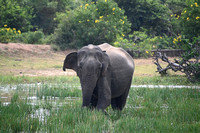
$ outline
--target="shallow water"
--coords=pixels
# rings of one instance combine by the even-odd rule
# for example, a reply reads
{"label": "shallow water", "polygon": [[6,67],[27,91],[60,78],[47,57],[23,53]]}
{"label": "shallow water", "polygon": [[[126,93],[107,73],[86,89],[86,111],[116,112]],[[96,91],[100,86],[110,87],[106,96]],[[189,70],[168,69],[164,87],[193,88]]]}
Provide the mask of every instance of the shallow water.
{"label": "shallow water", "polygon": [[[16,93],[19,95],[19,99],[22,100],[28,100],[27,104],[31,105],[32,107],[37,106],[39,106],[34,112],[30,114],[31,119],[32,118],[38,118],[40,122],[45,122],[45,118],[49,116],[50,114],[50,110],[59,110],[60,107],[65,105],[70,104],[75,100],[81,100],[81,97],[67,97],[47,96],[38,96],[37,94],[38,90],[49,88],[53,86],[59,89],[60,87],[63,88],[67,87],[71,89],[81,89],[81,87],[77,85],[55,84],[46,84],[38,83],[36,84],[28,84],[8,85],[0,85],[0,101],[3,106],[7,106],[11,104],[11,100],[14,94]],[[183,88],[200,89],[200,86],[193,86],[175,85],[131,85],[132,88],[171,88],[169,89]],[[126,108],[141,109],[145,107],[143,106],[137,106],[127,105]],[[168,107],[166,104],[161,107],[167,109]],[[42,106],[50,105],[50,109]]]}
{"label": "shallow water", "polygon": [[[32,87],[32,88],[35,87],[33,88],[38,87],[40,87],[46,85],[50,86],[48,87],[56,86],[60,86],[57,84],[47,84],[38,83],[34,84],[25,84],[11,85],[0,85],[0,92],[7,92],[13,90],[20,89],[18,88],[23,88],[25,90]],[[77,85],[65,85],[68,87],[72,87],[72,88],[76,87],[80,89],[81,89],[81,87]]]}
{"label": "shallow water", "polygon": [[[11,104],[11,100],[14,94],[17,93],[19,97],[19,99],[23,100],[27,100],[29,104],[33,106],[45,104],[47,102],[48,102],[54,107],[62,106],[69,103],[74,101],[80,99],[79,97],[62,97],[62,98],[54,96],[42,96],[42,97],[37,95],[38,91],[42,89],[46,89],[45,87],[49,88],[53,86],[56,86],[56,84],[44,84],[38,83],[36,84],[27,84],[9,85],[0,85],[0,101],[2,104],[2,105],[6,106],[10,104]],[[63,89],[65,86],[69,88],[69,85],[64,85],[64,87],[62,86]],[[70,88],[71,86],[73,90],[75,86],[70,85]],[[57,85],[57,88],[59,88],[59,85]],[[41,108],[40,111],[42,111]],[[77,86],[76,88],[78,88]]]}
{"label": "shallow water", "polygon": [[200,86],[192,86],[178,85],[131,85],[131,87],[136,88],[168,88],[172,89],[179,88],[187,88],[196,89],[200,89]]}
{"label": "shallow water", "polygon": [[[79,89],[81,89],[81,87],[77,85],[70,85],[62,84],[64,85],[52,84],[47,84],[38,83],[34,84],[27,84],[9,85],[0,85],[0,100],[3,104],[8,105],[14,93],[19,93],[21,99],[26,99],[33,102],[31,103],[33,104],[41,100],[55,101],[55,102],[60,100],[60,97],[44,96],[39,98],[37,95],[37,90],[44,89],[46,89],[43,87],[47,85],[49,87],[56,86],[57,88],[61,87],[64,88],[66,87],[74,89],[74,88]],[[200,86],[194,86],[176,85],[131,85],[132,88],[168,88],[172,89],[181,88],[183,88],[200,89]],[[66,98],[62,101],[68,101],[75,100],[79,97],[64,97]]]}
{"label": "shallow water", "polygon": [[[25,91],[27,89],[25,88],[35,87],[33,88],[38,87],[39,87],[46,84],[36,83],[38,84],[26,84],[10,85],[0,85],[0,90],[1,94],[3,92],[5,93],[10,91],[15,90],[19,88],[24,88]],[[131,85],[132,88],[189,88],[196,89],[200,89],[200,86],[193,86],[177,85]],[[75,87],[79,89],[81,89],[81,86],[75,85],[67,85],[67,87]],[[48,84],[49,87],[57,85],[58,84]]]}

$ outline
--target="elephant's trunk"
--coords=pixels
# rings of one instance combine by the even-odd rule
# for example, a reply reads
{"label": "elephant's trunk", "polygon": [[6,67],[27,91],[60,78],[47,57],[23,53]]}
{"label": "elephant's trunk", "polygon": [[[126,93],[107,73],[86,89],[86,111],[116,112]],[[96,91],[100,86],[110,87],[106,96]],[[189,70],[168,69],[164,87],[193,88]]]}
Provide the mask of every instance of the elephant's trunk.
{"label": "elephant's trunk", "polygon": [[97,78],[96,78],[93,76],[87,76],[89,77],[85,77],[81,82],[82,90],[83,103],[82,104],[83,107],[87,107],[90,106],[92,96],[94,89],[96,86]]}
{"label": "elephant's trunk", "polygon": [[66,64],[64,60],[63,67],[63,71],[66,71]]}

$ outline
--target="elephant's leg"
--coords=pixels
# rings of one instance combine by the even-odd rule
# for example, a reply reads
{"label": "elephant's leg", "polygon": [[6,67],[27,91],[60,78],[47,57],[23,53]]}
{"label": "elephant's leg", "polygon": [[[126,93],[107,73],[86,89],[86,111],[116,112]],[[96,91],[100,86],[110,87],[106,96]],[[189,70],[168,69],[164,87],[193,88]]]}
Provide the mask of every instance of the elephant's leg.
{"label": "elephant's leg", "polygon": [[90,103],[90,108],[92,108],[92,109],[96,108],[98,100],[98,92],[96,86],[92,95],[92,97]]}
{"label": "elephant's leg", "polygon": [[122,110],[124,107],[126,103],[127,97],[129,92],[129,88],[124,92],[125,93],[116,99],[117,108],[119,108],[119,110]]}
{"label": "elephant's leg", "polygon": [[128,88],[122,95],[116,98],[113,98],[111,101],[111,105],[114,111],[115,110],[122,110],[124,108],[128,94],[129,90]]}
{"label": "elephant's leg", "polygon": [[113,109],[122,110],[124,107],[126,103],[127,97],[129,93],[129,91],[131,84],[132,79],[130,79],[129,83],[125,88],[126,91],[120,96],[111,100],[111,104]]}
{"label": "elephant's leg", "polygon": [[98,84],[98,96],[97,107],[96,105],[97,110],[101,110],[104,111],[104,109],[105,109],[110,105],[111,101],[111,91],[106,77],[101,77],[100,79],[99,77]]}
{"label": "elephant's leg", "polygon": [[96,108],[98,100],[96,95],[93,94],[90,102],[90,108],[92,109]]}
{"label": "elephant's leg", "polygon": [[113,110],[119,110],[117,106],[116,99],[118,98],[112,98],[111,101],[111,105]]}
{"label": "elephant's leg", "polygon": [[116,98],[113,98],[111,101],[111,105],[113,110],[122,110],[123,108],[123,101],[122,97],[123,95],[120,96]]}

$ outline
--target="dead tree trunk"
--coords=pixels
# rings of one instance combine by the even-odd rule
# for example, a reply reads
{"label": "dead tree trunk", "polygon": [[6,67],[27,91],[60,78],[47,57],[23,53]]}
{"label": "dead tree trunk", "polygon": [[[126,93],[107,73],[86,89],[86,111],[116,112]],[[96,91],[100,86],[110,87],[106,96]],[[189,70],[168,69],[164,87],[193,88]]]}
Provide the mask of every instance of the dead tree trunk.
{"label": "dead tree trunk", "polygon": [[[193,82],[194,81],[197,79],[198,81],[200,78],[200,66],[199,59],[195,59],[195,61],[191,61],[182,59],[183,60],[176,60],[176,58],[174,62],[170,61],[166,55],[165,54],[163,55],[159,52],[157,52],[155,57],[154,58],[154,63],[157,67],[157,71],[155,72],[159,72],[162,76],[167,74],[167,70],[171,69],[172,70],[175,72],[179,71],[186,74],[187,78],[191,81]],[[160,59],[164,62],[168,63],[168,65],[164,68],[163,69],[159,62],[159,58]]]}

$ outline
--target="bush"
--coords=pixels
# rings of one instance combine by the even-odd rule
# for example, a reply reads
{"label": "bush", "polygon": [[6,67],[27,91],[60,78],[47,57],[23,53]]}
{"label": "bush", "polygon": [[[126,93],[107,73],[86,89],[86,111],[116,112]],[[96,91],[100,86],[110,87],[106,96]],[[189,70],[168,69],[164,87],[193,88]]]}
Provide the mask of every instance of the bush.
{"label": "bush", "polygon": [[42,31],[38,31],[32,32],[28,31],[30,32],[23,33],[19,36],[18,37],[16,41],[17,41],[29,44],[43,44],[44,42],[45,35],[44,34]]}
{"label": "bush", "polygon": [[20,30],[16,30],[16,28],[11,28],[6,26],[8,25],[4,25],[4,27],[2,28],[0,28],[0,42],[6,43],[11,42],[15,40],[20,33],[21,35],[21,31]]}
{"label": "bush", "polygon": [[54,36],[53,43],[57,44],[61,49],[72,48],[77,48],[81,47],[85,45],[92,44],[96,45],[98,44],[105,43],[103,42],[111,43],[115,41],[117,36],[121,36],[121,37],[125,36],[126,33],[130,31],[130,24],[128,21],[126,16],[124,16],[124,10],[120,9],[117,4],[113,1],[111,0],[107,1],[103,0],[97,0],[99,1],[95,3],[93,2],[84,4],[72,11],[72,10],[64,14],[62,14],[62,20],[55,31]]}
{"label": "bush", "polygon": [[[177,45],[173,43],[174,39],[173,37],[169,37],[165,35],[163,36],[161,36],[157,38],[157,43],[156,41],[154,49],[179,49],[181,48]],[[177,38],[178,38],[181,36],[179,35]]]}
{"label": "bush", "polygon": [[200,21],[200,5],[199,0],[187,0],[187,6],[183,11],[181,14],[180,21],[182,28],[183,34],[187,37],[185,38],[190,38],[191,41],[193,39],[193,37],[197,37],[200,36],[200,23],[199,25]]}
{"label": "bush", "polygon": [[33,14],[33,10],[30,6],[26,5],[26,3],[24,0],[23,2],[16,0],[0,0],[0,26],[2,26],[6,24],[17,29],[19,29],[23,32],[30,30],[31,26],[32,28],[31,21],[32,20],[34,15]]}
{"label": "bush", "polygon": [[199,0],[187,0],[187,7],[183,10],[182,15],[180,19],[183,29],[182,37],[181,35],[179,38],[180,39],[174,42],[179,45],[185,51],[182,57],[182,62],[187,62],[188,67],[187,72],[189,76],[187,77],[192,81],[200,81],[200,65],[199,61],[200,57],[200,24],[199,26],[200,20],[200,15],[199,17],[200,12],[199,3],[200,5]]}
{"label": "bush", "polygon": [[143,56],[141,57],[146,57],[152,54],[151,52],[150,52],[157,41],[158,39],[158,37],[150,38],[152,37],[148,36],[146,32],[136,31],[134,33],[129,35],[128,38],[123,39],[122,37],[118,37],[116,43],[115,41],[114,46],[119,47],[121,47],[127,50],[135,51],[139,51],[136,53],[135,53],[134,57],[138,57]]}

